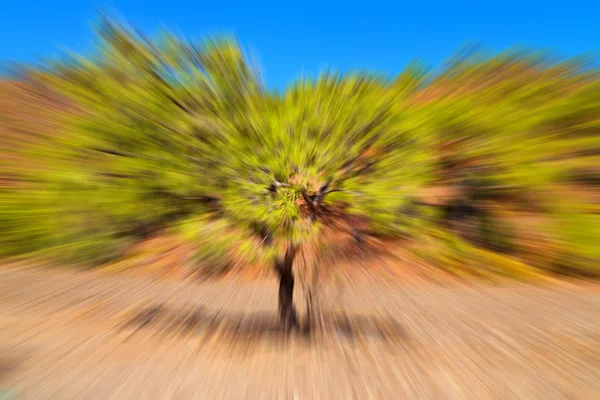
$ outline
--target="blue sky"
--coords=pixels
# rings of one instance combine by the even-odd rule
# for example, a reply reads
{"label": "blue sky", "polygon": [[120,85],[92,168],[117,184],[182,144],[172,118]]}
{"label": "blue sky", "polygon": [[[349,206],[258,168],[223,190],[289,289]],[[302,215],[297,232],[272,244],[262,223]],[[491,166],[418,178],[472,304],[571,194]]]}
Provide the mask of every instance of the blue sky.
{"label": "blue sky", "polygon": [[559,56],[570,56],[586,53],[596,54],[600,46],[600,1],[571,1],[567,2],[537,1],[475,1],[469,2],[427,1],[417,2],[389,1],[340,2],[320,1],[255,1],[237,2],[225,1],[133,0],[129,1],[49,0],[3,0],[0,9],[0,61],[30,61],[58,54],[61,47],[82,52],[88,51],[93,37],[91,27],[99,7],[115,13],[149,34],[164,26],[192,38],[201,38],[207,34],[230,33],[237,35],[241,42],[256,58],[268,86],[281,89],[303,73],[315,74],[328,67],[342,70],[367,69],[394,75],[401,71],[411,60],[418,59],[433,68],[468,43],[479,42],[495,52],[519,44],[552,51]]}

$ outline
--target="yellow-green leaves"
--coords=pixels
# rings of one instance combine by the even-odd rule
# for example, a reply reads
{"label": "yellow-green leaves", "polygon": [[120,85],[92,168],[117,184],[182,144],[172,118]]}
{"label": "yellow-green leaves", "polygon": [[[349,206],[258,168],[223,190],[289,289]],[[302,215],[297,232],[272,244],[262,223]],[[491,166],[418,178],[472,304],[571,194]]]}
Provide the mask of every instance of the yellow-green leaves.
{"label": "yellow-green leaves", "polygon": [[[198,243],[198,262],[218,264],[222,270],[231,264],[225,259],[243,254],[248,260],[276,254],[281,243],[318,240],[327,219],[352,216],[366,225],[368,233],[406,238],[421,243],[437,243],[439,257],[455,267],[467,261],[503,263],[488,253],[504,251],[527,262],[532,259],[509,233],[515,219],[539,218],[550,221],[547,234],[554,242],[553,257],[536,257],[535,266],[562,269],[570,258],[576,271],[593,271],[598,255],[592,239],[597,230],[597,207],[578,207],[571,197],[592,196],[599,180],[600,80],[596,72],[575,61],[550,64],[541,56],[518,51],[490,57],[478,55],[458,60],[435,75],[414,64],[393,79],[366,73],[338,74],[329,72],[313,78],[303,77],[280,94],[268,92],[237,41],[225,37],[194,44],[165,31],[156,41],[104,18],[98,29],[98,51],[89,59],[75,55],[31,73],[32,80],[66,100],[70,106],[46,112],[58,127],[56,132],[22,151],[32,163],[45,166],[35,169],[14,168],[23,183],[2,194],[0,229],[4,232],[2,256],[54,249],[72,259],[102,261],[108,256],[119,256],[126,244],[170,229],[185,220],[184,240]],[[460,205],[471,208],[471,236],[465,238],[453,224],[451,215]],[[447,187],[452,194],[443,200],[424,200],[424,191]]]}

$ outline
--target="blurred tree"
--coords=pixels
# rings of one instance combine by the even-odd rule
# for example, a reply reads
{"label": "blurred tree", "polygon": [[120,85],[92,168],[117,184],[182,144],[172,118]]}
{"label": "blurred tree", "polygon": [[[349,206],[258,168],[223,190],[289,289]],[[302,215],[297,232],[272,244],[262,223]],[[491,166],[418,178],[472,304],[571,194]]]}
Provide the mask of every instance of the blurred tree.
{"label": "blurred tree", "polygon": [[[97,59],[89,60],[74,56],[46,71],[34,71],[36,81],[44,83],[79,105],[79,111],[64,115],[64,132],[35,150],[51,167],[35,174],[39,189],[49,196],[46,203],[52,217],[64,230],[48,225],[41,235],[59,245],[60,252],[73,252],[77,256],[105,261],[110,242],[120,246],[123,237],[142,237],[175,219],[187,218],[192,230],[203,233],[201,260],[226,267],[232,244],[272,259],[280,280],[279,306],[281,322],[289,329],[298,324],[293,303],[294,279],[293,265],[299,250],[305,243],[318,242],[323,221],[345,230],[331,218],[332,210],[364,220],[373,232],[388,234],[400,233],[406,227],[398,223],[398,211],[413,190],[430,180],[427,152],[420,130],[396,111],[398,104],[420,85],[423,75],[418,69],[408,70],[390,87],[382,78],[363,75],[342,76],[327,73],[313,82],[302,80],[281,96],[266,94],[255,71],[248,65],[238,45],[226,38],[195,46],[168,34],[153,42],[105,18],[99,26],[100,50]],[[369,231],[351,231],[357,239]]]}

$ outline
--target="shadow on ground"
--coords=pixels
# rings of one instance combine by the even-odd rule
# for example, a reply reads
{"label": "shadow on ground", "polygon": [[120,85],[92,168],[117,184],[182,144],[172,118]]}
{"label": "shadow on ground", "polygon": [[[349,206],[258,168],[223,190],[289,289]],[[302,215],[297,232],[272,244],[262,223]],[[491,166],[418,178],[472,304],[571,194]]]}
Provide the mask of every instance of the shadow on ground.
{"label": "shadow on ground", "polygon": [[406,339],[405,331],[399,323],[392,317],[379,317],[338,313],[324,312],[321,329],[316,334],[303,327],[294,330],[290,335],[281,327],[275,314],[268,313],[216,312],[200,307],[188,310],[179,310],[171,309],[161,305],[155,305],[134,312],[132,317],[128,318],[120,324],[119,330],[126,330],[130,332],[129,338],[144,332],[156,335],[163,335],[167,336],[178,335],[184,336],[197,335],[206,339],[217,336],[226,340],[249,343],[271,341],[280,343],[292,338],[300,338],[310,344],[318,344],[324,337],[341,339],[345,341],[368,340],[378,340],[388,342],[396,342]]}

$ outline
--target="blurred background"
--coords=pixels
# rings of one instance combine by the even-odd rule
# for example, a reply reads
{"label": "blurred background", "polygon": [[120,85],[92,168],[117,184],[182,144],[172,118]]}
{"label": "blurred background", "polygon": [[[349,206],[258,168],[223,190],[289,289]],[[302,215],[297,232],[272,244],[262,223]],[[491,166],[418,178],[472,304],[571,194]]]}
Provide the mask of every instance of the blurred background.
{"label": "blurred background", "polygon": [[3,6],[0,51],[3,63],[0,84],[0,275],[0,394],[20,398],[377,398],[487,398],[597,398],[600,394],[600,301],[596,280],[600,273],[600,85],[595,4],[452,4],[406,5],[378,2],[367,5],[302,3],[293,5],[132,2],[110,4],[13,2]]}

